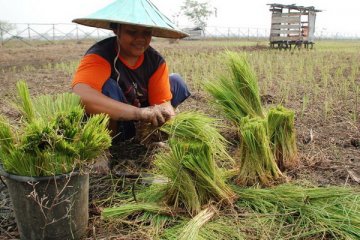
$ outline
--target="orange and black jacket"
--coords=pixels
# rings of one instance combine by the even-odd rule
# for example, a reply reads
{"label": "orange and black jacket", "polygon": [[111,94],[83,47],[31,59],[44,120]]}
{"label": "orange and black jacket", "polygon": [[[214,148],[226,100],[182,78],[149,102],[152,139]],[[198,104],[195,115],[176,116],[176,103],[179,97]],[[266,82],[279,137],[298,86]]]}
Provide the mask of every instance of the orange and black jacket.
{"label": "orange and black jacket", "polygon": [[129,104],[139,107],[164,103],[172,99],[170,88],[168,68],[164,59],[156,50],[149,46],[147,50],[139,58],[134,66],[129,66],[119,55],[115,66],[117,70],[115,72],[114,63],[117,51],[116,37],[111,37],[97,43],[90,48],[82,59],[75,74],[72,83],[72,87],[79,83],[84,83],[101,92],[105,82],[111,78],[117,81],[118,75],[117,71],[121,74],[118,83],[126,98]]}

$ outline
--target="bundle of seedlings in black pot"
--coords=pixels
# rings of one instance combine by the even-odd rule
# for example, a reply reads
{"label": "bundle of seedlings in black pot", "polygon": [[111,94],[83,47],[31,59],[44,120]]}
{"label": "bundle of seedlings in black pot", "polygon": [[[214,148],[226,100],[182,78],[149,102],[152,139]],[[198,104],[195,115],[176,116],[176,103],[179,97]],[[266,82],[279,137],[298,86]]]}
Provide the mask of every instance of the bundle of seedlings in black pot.
{"label": "bundle of seedlings in black pot", "polygon": [[91,116],[85,121],[84,117],[85,113],[78,96],[70,93],[66,93],[55,95],[43,95],[32,99],[25,81],[17,82],[18,97],[15,105],[23,116],[18,123],[11,125],[9,120],[0,114],[0,147],[1,175],[5,176],[21,239],[61,239],[80,238],[86,231],[88,219],[88,202],[89,176],[84,167],[92,163],[94,159],[110,146],[111,140],[108,128],[108,117],[102,114]]}
{"label": "bundle of seedlings in black pot", "polygon": [[19,126],[13,127],[5,117],[0,116],[0,154],[1,162],[5,171],[13,174],[27,176],[52,176],[71,172],[72,170],[81,168],[90,163],[96,157],[111,145],[111,139],[107,128],[108,118],[106,115],[102,114],[91,116],[86,122],[83,117],[85,113],[78,96],[71,93],[66,93],[55,95],[43,95],[32,99],[27,86],[25,82],[18,82],[17,87],[19,96],[16,105],[22,116]]}

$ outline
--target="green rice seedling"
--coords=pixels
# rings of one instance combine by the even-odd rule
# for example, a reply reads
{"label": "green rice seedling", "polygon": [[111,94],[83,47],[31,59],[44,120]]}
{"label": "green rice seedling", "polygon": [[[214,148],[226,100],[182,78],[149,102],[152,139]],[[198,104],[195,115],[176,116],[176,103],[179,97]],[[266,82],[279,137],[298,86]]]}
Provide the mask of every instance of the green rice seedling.
{"label": "green rice seedling", "polygon": [[302,101],[302,105],[301,116],[304,116],[305,111],[307,110],[308,106],[310,100],[308,95],[304,94],[306,95],[303,95]]}
{"label": "green rice seedling", "polygon": [[161,206],[155,203],[127,203],[129,204],[124,204],[117,207],[107,208],[105,208],[102,212],[102,217],[106,218],[117,217],[124,218],[122,217],[127,217],[132,214],[145,211],[151,213],[159,214],[172,215],[171,211],[172,210],[167,207]]}
{"label": "green rice seedling", "polygon": [[0,132],[0,157],[4,168],[7,172],[19,175],[30,176],[48,176],[71,172],[74,168],[79,168],[88,163],[103,151],[111,145],[111,137],[107,128],[108,120],[108,116],[101,114],[92,116],[86,121],[82,120],[85,113],[80,103],[80,98],[76,95],[69,93],[60,94],[55,96],[46,95],[32,99],[26,83],[22,81],[17,83],[18,95],[18,99],[16,105],[23,117],[18,130],[12,127],[6,122],[4,117],[0,118],[1,131]]}
{"label": "green rice seedling", "polygon": [[18,93],[18,100],[16,104],[22,115],[25,119],[25,121],[29,121],[28,122],[32,121],[35,116],[33,104],[31,100],[29,90],[27,85],[25,81],[19,81],[16,85]]}
{"label": "green rice seedling", "polygon": [[[242,141],[240,147],[241,154],[239,163],[240,173],[237,180],[239,184],[251,185],[259,183],[263,185],[267,185],[274,181],[283,178],[281,173],[275,162],[270,149],[267,123],[264,119],[264,115],[261,104],[258,85],[256,77],[253,71],[250,67],[244,56],[236,55],[238,54],[228,52],[229,63],[232,75],[231,79],[221,75],[219,82],[209,82],[206,86],[206,88],[214,98],[217,105],[225,114],[232,121],[238,126]],[[256,120],[250,120],[252,118]]]}
{"label": "green rice seedling", "polygon": [[149,228],[148,232],[153,236],[159,236],[164,230],[164,229],[178,220],[178,218],[174,216],[169,214],[165,214],[153,213],[146,211],[144,211],[142,215],[137,216],[137,221],[139,221],[144,224],[142,225],[147,225]]}
{"label": "green rice seedling", "polygon": [[233,201],[234,195],[223,179],[220,170],[215,161],[218,157],[229,158],[228,154],[226,153],[225,140],[216,130],[214,120],[199,113],[184,112],[179,114],[163,126],[162,130],[169,134],[169,150],[159,153],[156,157],[155,164],[159,174],[166,177],[170,180],[166,185],[165,201],[176,208],[183,208],[191,215],[195,215],[200,212],[201,206],[210,202],[211,200],[229,203]]}
{"label": "green rice seedling", "polygon": [[36,71],[36,70],[35,66],[31,65],[26,65],[24,66],[23,66],[21,70],[24,72],[32,72]]}
{"label": "green rice seedling", "polygon": [[332,110],[332,106],[331,99],[330,100],[327,96],[327,99],[323,101],[324,107],[323,105],[324,109],[324,120],[328,120],[329,118],[329,116]]}
{"label": "green rice seedling", "polygon": [[178,146],[171,145],[171,148],[170,152],[162,152],[157,155],[155,163],[159,173],[165,176],[170,179],[170,183],[167,186],[166,193],[164,199],[168,205],[172,205],[176,208],[183,208],[187,210],[190,214],[195,214],[201,210],[201,204],[196,187],[196,182],[193,181],[193,177],[191,172],[187,171],[185,167],[183,167],[182,162],[184,159],[186,153],[184,149]]}
{"label": "green rice seedling", "polygon": [[131,189],[114,194],[114,202],[116,202],[114,207],[108,207],[103,209],[102,214],[103,219],[111,222],[118,219],[122,222],[133,223],[140,229],[149,235],[154,237],[159,235],[167,227],[173,224],[179,220],[180,216],[176,214],[177,210],[164,205],[163,200],[165,192],[164,184],[157,184],[155,183],[150,185],[137,185],[137,190]]}
{"label": "green rice seedling", "polygon": [[289,167],[293,167],[297,165],[297,152],[295,131],[294,122],[294,118],[295,114],[294,111],[287,109],[282,106],[278,106],[270,109],[267,115],[267,119],[270,139],[272,151],[274,153],[275,159],[280,170],[283,171]]}
{"label": "green rice seedling", "polygon": [[360,195],[359,191],[351,188],[341,187],[303,187],[291,184],[285,184],[270,189],[248,188],[239,188],[234,186],[234,189],[239,196],[239,200],[236,204],[241,207],[249,208],[261,214],[274,215],[279,215],[279,220],[285,224],[287,230],[287,234],[294,239],[315,238],[321,238],[326,237],[332,239],[360,239]]}
{"label": "green rice seedling", "polygon": [[242,227],[240,222],[235,219],[231,217],[214,215],[213,212],[206,208],[193,218],[188,220],[189,219],[179,219],[176,224],[172,226],[165,229],[159,238],[164,240],[179,239],[209,240],[210,239],[225,240],[232,239],[237,240],[248,239],[250,238],[246,238],[246,233],[242,231]]}
{"label": "green rice seedling", "polygon": [[79,66],[79,61],[65,61],[67,62],[63,62],[55,63],[51,68],[49,68],[57,71],[61,71],[65,73],[70,75],[74,73],[76,71],[78,64]]}
{"label": "green rice seedling", "polygon": [[[167,183],[157,183],[153,184],[149,185],[151,186],[145,185],[136,192],[136,198],[138,202],[142,202],[155,203],[162,202],[166,194],[167,187]],[[132,200],[133,197],[133,193],[129,195]],[[158,175],[154,175],[153,178],[158,178]]]}
{"label": "green rice seedling", "polygon": [[230,76],[226,75],[221,75],[218,81],[211,82],[207,82],[205,86],[206,90],[210,93],[215,100],[214,103],[224,113],[227,118],[236,123],[239,124],[243,117],[247,116],[256,117],[254,116],[264,117],[259,92],[258,82],[254,72],[251,68],[245,57],[228,51],[226,54],[231,72]]}
{"label": "green rice seedling", "polygon": [[198,235],[198,239],[201,240],[213,239],[222,240],[232,239],[237,240],[250,239],[245,237],[246,235],[245,233],[240,231],[239,226],[237,221],[234,221],[234,219],[226,216],[217,216],[217,218],[213,219],[205,224],[200,230]]}
{"label": "green rice seedling", "polygon": [[75,141],[76,139],[75,145],[79,151],[79,155],[80,159],[89,160],[93,159],[100,154],[103,150],[108,148],[111,144],[111,139],[109,136],[109,131],[107,127],[108,123],[108,117],[103,114],[98,114],[89,118],[83,126],[78,136],[75,136]]}
{"label": "green rice seedling", "polygon": [[175,143],[179,141],[184,142],[194,142],[201,143],[205,145],[209,148],[210,153],[215,157],[228,160],[233,161],[227,152],[226,146],[228,142],[226,140],[219,132],[218,130],[221,126],[217,120],[209,117],[201,113],[193,112],[183,112],[178,114],[173,118],[161,127],[161,130],[169,135],[169,142],[174,141]]}
{"label": "green rice seedling", "polygon": [[38,115],[37,117],[44,118],[51,118],[55,115],[59,115],[58,118],[63,118],[59,121],[65,121],[64,117],[60,116],[62,112],[63,113],[69,115],[70,119],[68,120],[70,125],[80,123],[82,119],[83,109],[81,105],[79,105],[79,98],[75,95],[68,93],[61,93],[54,96],[52,95],[43,95],[39,96],[33,100],[34,104],[36,106],[36,111]]}
{"label": "green rice seedling", "polygon": [[11,126],[8,120],[2,116],[0,114],[0,146],[2,150],[1,149],[0,153],[9,154],[14,150],[15,143],[15,139],[11,130]]}
{"label": "green rice seedling", "polygon": [[248,117],[244,117],[241,121],[240,128],[240,134],[242,139],[240,147],[240,153],[239,174],[237,178],[237,183],[240,185],[250,186],[255,184],[268,185],[276,181],[283,180],[284,177],[276,164],[273,154],[270,147],[267,122],[264,118],[256,117],[252,118]]}
{"label": "green rice seedling", "polygon": [[154,202],[133,202],[129,203],[124,203],[118,206],[114,207],[110,207],[103,209],[101,216],[106,220],[120,219],[122,220],[136,223],[140,228],[147,228],[149,233],[153,236],[159,235],[164,229],[168,225],[173,223],[177,221],[177,219],[174,215],[173,211],[168,207],[160,205]]}
{"label": "green rice seedling", "polygon": [[199,232],[201,227],[208,222],[212,218],[215,213],[215,210],[209,207],[205,209],[200,212],[193,218],[187,223],[180,233],[178,237],[179,240],[198,239]]}
{"label": "green rice seedling", "polygon": [[355,101],[353,113],[353,120],[356,122],[358,119],[358,107],[359,103],[358,105],[359,99],[359,85],[355,85]]}

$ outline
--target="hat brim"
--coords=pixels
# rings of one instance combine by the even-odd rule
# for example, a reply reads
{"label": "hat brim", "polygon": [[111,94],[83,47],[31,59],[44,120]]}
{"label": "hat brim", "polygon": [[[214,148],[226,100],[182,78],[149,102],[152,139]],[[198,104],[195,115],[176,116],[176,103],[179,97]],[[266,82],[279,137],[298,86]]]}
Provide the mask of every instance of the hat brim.
{"label": "hat brim", "polygon": [[152,29],[152,35],[157,37],[170,38],[183,38],[189,35],[187,33],[183,32],[174,25],[169,18],[162,14],[156,6],[149,0],[115,0],[115,1],[101,9],[83,18],[74,19],[73,22],[87,26],[108,29],[112,29],[110,25],[114,23],[121,24],[128,24],[137,26],[148,27]]}
{"label": "hat brim", "polygon": [[190,35],[186,33],[178,30],[177,30],[159,27],[160,26],[155,26],[143,24],[138,24],[130,22],[121,21],[105,19],[98,19],[82,18],[79,18],[72,20],[72,22],[91,27],[93,27],[111,30],[113,29],[109,26],[113,23],[122,24],[134,25],[137,26],[148,27],[152,29],[152,36],[164,38],[170,38],[177,39],[187,37]]}

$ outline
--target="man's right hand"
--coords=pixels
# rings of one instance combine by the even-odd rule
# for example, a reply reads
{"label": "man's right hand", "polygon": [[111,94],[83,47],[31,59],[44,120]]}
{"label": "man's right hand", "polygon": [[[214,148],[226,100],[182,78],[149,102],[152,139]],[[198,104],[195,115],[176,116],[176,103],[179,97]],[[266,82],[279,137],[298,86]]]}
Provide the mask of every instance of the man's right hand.
{"label": "man's right hand", "polygon": [[162,125],[174,115],[172,111],[166,107],[165,107],[161,105],[156,105],[154,106],[147,107],[143,108],[140,108],[140,120],[142,121],[149,122],[154,126],[160,126]]}

